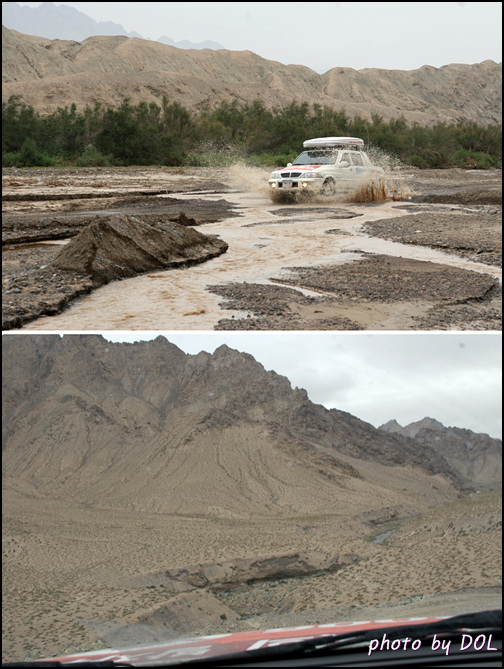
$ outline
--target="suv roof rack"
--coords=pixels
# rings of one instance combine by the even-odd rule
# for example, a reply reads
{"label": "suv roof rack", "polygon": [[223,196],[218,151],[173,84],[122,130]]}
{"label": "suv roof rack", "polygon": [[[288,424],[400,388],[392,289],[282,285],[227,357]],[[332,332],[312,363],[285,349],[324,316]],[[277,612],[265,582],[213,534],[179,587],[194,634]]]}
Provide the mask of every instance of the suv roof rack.
{"label": "suv roof rack", "polygon": [[321,138],[317,138],[304,141],[302,146],[305,148],[327,148],[339,146],[350,147],[364,147],[364,142],[362,139],[353,137],[325,137]]}

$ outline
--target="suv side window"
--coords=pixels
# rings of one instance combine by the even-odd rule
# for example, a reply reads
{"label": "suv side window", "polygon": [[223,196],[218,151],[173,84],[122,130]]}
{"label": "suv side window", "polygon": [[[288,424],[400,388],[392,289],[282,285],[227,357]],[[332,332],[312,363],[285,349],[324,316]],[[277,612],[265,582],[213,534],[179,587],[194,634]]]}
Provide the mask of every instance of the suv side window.
{"label": "suv side window", "polygon": [[355,165],[360,166],[364,166],[364,162],[362,156],[357,152],[353,152],[351,155],[352,164]]}
{"label": "suv side window", "polygon": [[347,161],[350,166],[351,164],[350,153],[348,152],[341,152],[340,161],[340,165],[343,161]]}

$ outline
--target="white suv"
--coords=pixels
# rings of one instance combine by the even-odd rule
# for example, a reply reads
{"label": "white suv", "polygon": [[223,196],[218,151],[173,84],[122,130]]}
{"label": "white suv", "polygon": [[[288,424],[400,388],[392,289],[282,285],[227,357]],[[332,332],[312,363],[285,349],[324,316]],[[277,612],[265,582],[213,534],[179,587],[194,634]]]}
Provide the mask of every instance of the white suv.
{"label": "white suv", "polygon": [[307,140],[303,143],[304,150],[295,160],[284,168],[275,170],[269,177],[270,193],[273,199],[302,193],[347,194],[371,183],[374,188],[384,189],[384,173],[382,169],[373,165],[366,153],[362,151],[364,144],[362,139],[350,137],[327,137]]}

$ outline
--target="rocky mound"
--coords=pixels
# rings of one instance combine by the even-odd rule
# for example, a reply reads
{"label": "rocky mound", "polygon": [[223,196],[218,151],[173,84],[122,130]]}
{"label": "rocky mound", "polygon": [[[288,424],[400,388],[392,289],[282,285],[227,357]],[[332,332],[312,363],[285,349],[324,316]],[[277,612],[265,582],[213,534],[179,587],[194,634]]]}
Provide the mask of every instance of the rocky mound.
{"label": "rocky mound", "polygon": [[226,243],[214,237],[207,236],[191,228],[171,222],[167,223],[159,221],[148,222],[133,216],[111,216],[110,218],[91,223],[67,244],[57,255],[51,264],[58,269],[75,272],[90,276],[95,283],[102,284],[118,279],[129,278],[144,272],[199,263],[224,253],[228,247]]}
{"label": "rocky mound", "polygon": [[162,587],[170,591],[179,590],[181,583],[191,587],[201,588],[208,587],[216,591],[269,580],[300,577],[334,571],[357,560],[358,556],[347,555],[329,557],[317,552],[309,551],[302,553],[294,553],[263,558],[240,558],[218,563],[193,565],[176,569],[171,569],[151,574],[145,574],[135,579],[135,584],[144,587]]}

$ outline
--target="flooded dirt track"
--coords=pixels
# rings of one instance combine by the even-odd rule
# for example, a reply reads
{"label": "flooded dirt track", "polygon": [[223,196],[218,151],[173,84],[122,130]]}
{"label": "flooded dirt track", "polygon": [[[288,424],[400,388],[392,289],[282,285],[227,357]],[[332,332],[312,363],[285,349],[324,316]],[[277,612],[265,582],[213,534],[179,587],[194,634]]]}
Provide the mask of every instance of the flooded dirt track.
{"label": "flooded dirt track", "polygon": [[[342,202],[325,198],[297,203],[271,203],[266,189],[267,171],[237,166],[229,169],[177,168],[54,170],[3,170],[3,329],[58,330],[317,330],[501,330],[501,226],[502,218],[501,171],[413,170],[402,176],[403,199],[368,203]],[[83,227],[113,214],[133,215],[149,221],[195,225],[204,235],[216,235],[230,246],[226,253],[201,264],[145,274],[98,287],[87,275],[56,269],[51,263],[64,240],[75,236]]]}

